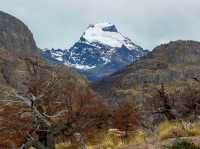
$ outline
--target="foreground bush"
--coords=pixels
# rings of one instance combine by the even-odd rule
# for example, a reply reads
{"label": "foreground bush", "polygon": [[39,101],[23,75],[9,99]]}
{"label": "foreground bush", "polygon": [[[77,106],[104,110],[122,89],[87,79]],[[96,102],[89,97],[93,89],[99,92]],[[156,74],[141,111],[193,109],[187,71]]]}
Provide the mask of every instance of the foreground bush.
{"label": "foreground bush", "polygon": [[168,147],[168,149],[200,149],[200,147],[196,145],[195,144],[185,140],[179,140],[177,141],[173,144]]}

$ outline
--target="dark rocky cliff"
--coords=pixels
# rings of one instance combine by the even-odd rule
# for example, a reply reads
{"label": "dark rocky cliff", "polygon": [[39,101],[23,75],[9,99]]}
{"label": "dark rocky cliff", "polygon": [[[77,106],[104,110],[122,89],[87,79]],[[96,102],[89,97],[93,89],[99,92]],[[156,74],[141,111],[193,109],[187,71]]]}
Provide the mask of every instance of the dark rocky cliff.
{"label": "dark rocky cliff", "polygon": [[8,49],[14,51],[33,51],[37,50],[37,47],[32,34],[31,32],[25,24],[21,21],[13,16],[10,15],[1,11],[0,12],[0,48],[3,49]]}
{"label": "dark rocky cliff", "polygon": [[[79,86],[80,84],[84,84],[87,89],[87,80],[67,67],[61,66],[56,65],[56,66],[49,64],[39,55],[39,51],[36,45],[35,41],[31,32],[25,24],[21,21],[13,16],[10,15],[1,11],[0,12],[0,93],[2,92],[1,87],[8,86],[18,90],[18,89],[23,90],[26,88],[26,84],[28,80],[32,77],[31,73],[33,68],[29,67],[36,64],[36,65],[41,67],[40,72],[47,71],[52,72],[57,69],[59,70],[61,75],[69,78],[75,86]],[[66,81],[65,84],[69,84]],[[0,98],[1,101],[1,95]]]}

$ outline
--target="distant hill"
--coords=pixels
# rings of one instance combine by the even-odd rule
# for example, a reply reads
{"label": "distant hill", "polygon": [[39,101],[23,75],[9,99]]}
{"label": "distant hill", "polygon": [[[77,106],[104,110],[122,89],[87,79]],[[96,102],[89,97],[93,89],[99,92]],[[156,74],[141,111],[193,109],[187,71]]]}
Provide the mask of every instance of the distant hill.
{"label": "distant hill", "polygon": [[125,97],[122,95],[132,94],[136,94],[142,90],[140,89],[148,88],[152,88],[156,86],[161,84],[161,83],[178,85],[177,81],[178,82],[185,82],[188,80],[193,80],[196,78],[200,78],[200,42],[192,41],[182,41],[181,40],[177,41],[171,42],[167,44],[163,44],[157,47],[145,57],[128,66],[128,67],[123,70],[116,73],[106,78],[101,81],[94,83],[93,86],[99,93],[107,97],[120,96]]}

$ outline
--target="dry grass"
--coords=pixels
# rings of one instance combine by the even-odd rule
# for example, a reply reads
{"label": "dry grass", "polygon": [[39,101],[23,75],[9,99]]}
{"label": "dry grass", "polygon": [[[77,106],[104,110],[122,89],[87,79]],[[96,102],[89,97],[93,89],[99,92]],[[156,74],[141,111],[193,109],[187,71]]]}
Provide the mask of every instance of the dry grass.
{"label": "dry grass", "polygon": [[162,122],[159,126],[158,138],[161,140],[163,140],[171,138],[187,137],[196,136],[200,136],[200,123],[192,123],[181,121],[174,122],[164,121],[166,122]]}
{"label": "dry grass", "polygon": [[147,137],[147,135],[145,131],[141,130],[137,130],[136,132],[132,134],[129,138],[129,142],[127,143],[132,144],[140,144],[144,143]]}
{"label": "dry grass", "polygon": [[189,136],[200,136],[200,123],[194,123],[192,124],[190,129],[188,129]]}
{"label": "dry grass", "polygon": [[[104,131],[101,135],[101,138],[97,137],[99,138],[98,142],[96,139],[98,138],[93,138],[96,140],[91,140],[90,139],[91,143],[88,143],[88,149],[116,149],[125,147],[125,149],[127,145],[135,146],[140,145],[146,144],[144,143],[149,141],[147,140],[154,140],[155,144],[161,141],[167,141],[167,140],[172,138],[173,139],[184,137],[193,137],[200,136],[200,123],[190,123],[182,121],[171,122],[169,121],[165,121],[160,124],[157,131],[153,134],[148,136],[146,132],[142,130],[139,130],[135,132],[131,132],[129,133],[129,137],[125,142],[120,138],[118,134],[114,132],[110,132],[106,133]],[[56,149],[75,149],[79,148],[75,145],[73,145],[66,143],[61,143],[56,145]]]}
{"label": "dry grass", "polygon": [[166,122],[162,122],[159,126],[159,132],[158,134],[159,140],[164,140],[169,138],[173,138],[184,137],[188,136],[188,133],[186,129],[185,129],[183,124],[178,122],[174,122],[164,121]]}
{"label": "dry grass", "polygon": [[77,149],[78,147],[79,146],[65,143],[61,143],[56,145],[56,149]]}
{"label": "dry grass", "polygon": [[[102,143],[96,144],[93,143],[96,141],[92,141],[92,143],[89,143],[87,147],[89,148],[87,149],[116,149],[129,144],[140,144],[144,143],[146,136],[145,132],[141,130],[139,130],[135,132],[130,132],[129,136],[127,140],[123,140],[118,134],[114,132],[110,132],[103,134],[102,133],[103,137],[101,141],[100,140],[98,141]],[[57,145],[56,144],[56,149],[75,149],[79,148],[77,146],[65,143],[61,143]]]}

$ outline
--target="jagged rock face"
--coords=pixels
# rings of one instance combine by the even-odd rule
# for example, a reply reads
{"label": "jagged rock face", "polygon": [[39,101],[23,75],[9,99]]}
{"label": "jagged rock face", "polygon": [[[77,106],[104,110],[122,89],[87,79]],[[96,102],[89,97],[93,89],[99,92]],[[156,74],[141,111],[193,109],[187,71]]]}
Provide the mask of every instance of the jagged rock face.
{"label": "jagged rock face", "polygon": [[179,81],[193,80],[195,78],[200,78],[200,42],[190,41],[176,41],[156,47],[153,51],[143,58],[130,65],[122,71],[116,73],[111,76],[104,79],[94,84],[94,88],[98,91],[106,96],[112,95],[111,92],[107,92],[107,90],[111,90],[115,93],[119,91],[131,91],[136,90],[145,86],[149,86],[153,87],[162,83],[168,84]]}
{"label": "jagged rock face", "polygon": [[25,24],[18,19],[13,16],[10,15],[1,11],[0,12],[0,48],[2,49],[6,49],[14,51],[33,51],[37,50],[37,47],[35,42],[33,38],[33,36],[31,32]]}
{"label": "jagged rock face", "polygon": [[108,23],[98,23],[100,24],[90,25],[81,37],[79,41],[74,44],[70,49],[66,50],[55,49],[49,50],[48,49],[43,51],[43,56],[51,62],[56,63],[62,63],[68,66],[72,67],[76,69],[83,74],[85,74],[89,79],[94,80],[98,80],[111,74],[123,68],[129,64],[137,60],[148,53],[148,51],[135,44],[128,38],[124,36],[119,32],[114,24]]}

